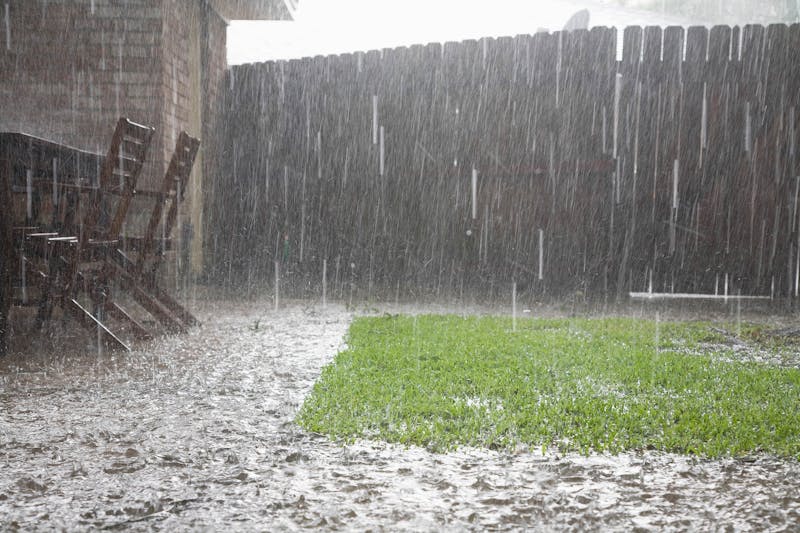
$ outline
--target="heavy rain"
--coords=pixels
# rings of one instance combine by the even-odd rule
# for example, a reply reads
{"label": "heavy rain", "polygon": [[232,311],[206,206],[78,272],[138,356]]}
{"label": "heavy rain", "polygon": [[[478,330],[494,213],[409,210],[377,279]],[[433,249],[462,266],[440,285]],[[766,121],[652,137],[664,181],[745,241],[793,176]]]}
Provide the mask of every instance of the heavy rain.
{"label": "heavy rain", "polygon": [[[794,530],[800,523],[800,399],[800,173],[797,134],[800,78],[792,51],[800,47],[800,13],[794,1],[710,6],[693,0],[530,3],[504,0],[494,8],[450,1],[378,6],[351,0],[334,9],[320,0],[0,0],[0,493],[0,530],[296,530]],[[450,410],[395,421],[398,405],[432,384],[415,382],[414,369],[436,374],[442,338],[448,351],[523,366],[570,346],[563,359],[601,359],[601,366],[549,366],[557,397],[584,368],[596,369],[575,390],[613,399],[600,440],[581,441],[591,423],[574,398],[566,410],[577,422],[550,421],[545,440],[525,440],[531,419],[512,423],[489,410],[512,410],[512,399],[454,374],[435,377],[453,394]],[[347,356],[361,350],[360,323],[375,342],[370,357],[413,358],[400,391],[374,412],[370,397],[339,419],[352,391],[377,397],[390,380],[365,380]],[[671,397],[670,427],[701,397],[700,427],[687,442],[673,436],[650,406],[640,426],[617,433],[613,414],[635,410],[643,383],[655,383],[659,397]],[[442,328],[425,337],[425,320],[441,316],[501,325],[475,349]],[[647,364],[698,378],[697,360],[707,361],[718,384],[737,371],[727,392],[701,396],[706,381],[675,388]],[[464,407],[487,418],[463,440],[437,432]],[[520,373],[509,386],[521,398],[547,383]],[[604,370],[617,363],[634,384],[606,384]],[[344,366],[343,394],[328,407],[322,399]],[[408,318],[409,330],[398,355],[388,346]],[[786,392],[785,404],[738,394]],[[739,387],[742,377],[773,380],[774,387]],[[281,32],[295,32],[297,43],[281,44]],[[756,409],[739,420],[733,405]]]}

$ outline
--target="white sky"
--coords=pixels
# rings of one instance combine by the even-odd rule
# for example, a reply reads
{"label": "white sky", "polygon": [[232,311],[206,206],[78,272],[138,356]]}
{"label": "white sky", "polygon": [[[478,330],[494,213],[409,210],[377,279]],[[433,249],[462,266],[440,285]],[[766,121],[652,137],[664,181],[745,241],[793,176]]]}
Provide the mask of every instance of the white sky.
{"label": "white sky", "polygon": [[[228,31],[228,63],[235,64],[349,52],[432,42],[458,41],[462,39],[534,33],[542,27],[551,31],[560,30],[571,15],[592,2],[565,0],[301,0],[294,21],[231,21]],[[596,15],[589,25],[610,24],[597,20]]]}

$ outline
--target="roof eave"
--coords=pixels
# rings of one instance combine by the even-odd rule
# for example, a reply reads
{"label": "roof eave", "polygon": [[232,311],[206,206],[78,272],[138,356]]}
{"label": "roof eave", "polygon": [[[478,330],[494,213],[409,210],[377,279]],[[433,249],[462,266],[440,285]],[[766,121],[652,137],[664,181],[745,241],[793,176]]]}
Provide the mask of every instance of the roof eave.
{"label": "roof eave", "polygon": [[297,0],[210,0],[210,4],[218,14],[228,21],[233,20],[293,20],[293,15],[296,8]]}

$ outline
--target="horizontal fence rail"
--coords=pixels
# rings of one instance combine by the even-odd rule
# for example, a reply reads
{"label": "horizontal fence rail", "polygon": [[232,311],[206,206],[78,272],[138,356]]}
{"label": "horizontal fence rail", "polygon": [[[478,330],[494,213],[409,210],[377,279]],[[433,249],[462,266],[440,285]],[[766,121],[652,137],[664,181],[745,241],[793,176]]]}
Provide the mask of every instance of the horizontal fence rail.
{"label": "horizontal fence rail", "polygon": [[[713,294],[722,279],[730,281],[730,294],[797,297],[800,283],[800,215],[798,211],[797,113],[800,96],[800,73],[795,55],[800,48],[800,25],[628,28],[621,32],[606,28],[429,45],[232,67],[224,100],[224,154],[210,204],[213,231],[209,245],[218,277],[234,280],[272,279],[277,260],[285,273],[313,281],[324,260],[339,284],[456,293],[468,290],[505,291],[513,280],[530,295],[627,295],[632,292]],[[617,58],[617,39],[622,38],[622,56]]]}

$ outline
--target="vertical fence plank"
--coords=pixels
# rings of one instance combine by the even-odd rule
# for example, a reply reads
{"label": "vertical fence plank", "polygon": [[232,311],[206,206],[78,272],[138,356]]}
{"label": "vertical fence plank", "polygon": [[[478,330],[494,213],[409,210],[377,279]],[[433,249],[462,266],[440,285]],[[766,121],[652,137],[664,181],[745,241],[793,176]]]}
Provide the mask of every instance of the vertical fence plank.
{"label": "vertical fence plank", "polygon": [[646,288],[651,278],[647,271],[654,269],[661,256],[660,243],[664,241],[663,220],[667,215],[662,213],[664,178],[660,175],[661,161],[660,147],[663,129],[671,123],[665,121],[663,115],[663,90],[667,72],[662,61],[662,29],[652,26],[644,29],[642,40],[642,61],[639,67],[639,75],[633,88],[631,104],[629,108],[631,131],[629,142],[632,148],[630,159],[625,164],[626,175],[630,176],[626,185],[631,192],[629,208],[628,232],[636,243],[635,248],[643,251],[634,258],[631,267],[637,283],[631,289],[640,290]]}
{"label": "vertical fence plank", "polygon": [[795,256],[791,232],[791,202],[786,200],[793,194],[788,176],[788,148],[785,142],[786,137],[788,101],[788,76],[792,69],[792,63],[789,59],[789,28],[783,24],[773,24],[768,27],[765,35],[764,66],[763,71],[765,106],[764,117],[762,178],[764,185],[758,208],[759,212],[768,214],[764,219],[769,229],[769,241],[763,243],[766,252],[762,261],[756,265],[757,276],[755,288],[762,291],[767,286],[761,272],[773,272],[777,294],[786,297],[792,293]]}
{"label": "vertical fence plank", "polygon": [[[638,167],[639,159],[639,147],[643,145],[638,136],[641,116],[641,89],[644,75],[642,59],[644,35],[642,28],[630,27],[623,32],[623,54],[615,80],[612,118],[616,135],[614,142],[615,166],[606,195],[608,199],[608,226],[609,235],[606,241],[608,250],[605,260],[607,264],[616,257],[624,254],[626,243],[626,230],[628,243],[640,238],[641,228],[637,228],[636,220],[638,215],[633,205],[637,203],[642,190],[639,183]],[[604,272],[604,291],[608,288],[609,282],[614,283],[620,282],[621,269],[617,268],[610,276]],[[633,260],[630,270],[641,270],[640,256]]]}
{"label": "vertical fence plank", "polygon": [[[724,278],[725,270],[720,262],[725,248],[719,248],[719,243],[724,241],[726,217],[718,215],[727,211],[730,200],[729,195],[733,191],[734,175],[730,166],[731,161],[737,162],[742,148],[734,142],[732,130],[737,114],[736,85],[731,83],[733,71],[738,60],[732,61],[729,56],[732,52],[732,30],[726,26],[715,26],[710,30],[707,69],[703,81],[704,101],[702,105],[700,147],[703,166],[703,181],[695,204],[692,223],[695,245],[693,251],[695,258],[692,264],[695,271],[706,273],[702,281],[705,286],[712,286],[718,276]],[[732,54],[734,59],[738,57],[738,50]]]}
{"label": "vertical fence plank", "polygon": [[[671,286],[680,279],[680,272],[687,259],[687,252],[694,240],[690,231],[693,212],[701,195],[704,174],[702,140],[703,126],[702,122],[704,85],[707,72],[707,53],[708,31],[703,27],[690,27],[686,33],[686,50],[681,73],[682,77],[679,120],[679,129],[676,133],[677,141],[677,149],[672,160],[665,161],[669,187],[669,221],[668,225],[669,239],[669,282]],[[685,282],[690,280],[681,280],[680,285]],[[688,286],[681,290],[689,290]]]}
{"label": "vertical fence plank", "polygon": [[[613,126],[616,77],[617,73],[616,56],[616,30],[612,28],[593,28],[590,33],[583,71],[591,74],[585,80],[584,95],[593,112],[594,135],[587,141],[586,154],[589,158],[580,176],[574,217],[584,225],[576,227],[581,237],[575,242],[580,252],[576,259],[571,261],[579,275],[581,293],[586,295],[592,286],[592,277],[607,254],[607,239],[595,237],[596,232],[603,234],[604,228],[610,227],[609,211],[612,206],[609,192],[613,186],[612,173],[616,171],[616,163],[613,159]],[[617,290],[621,288],[621,277],[625,276],[624,269],[617,268]],[[619,257],[620,264],[626,264],[626,258]]]}
{"label": "vertical fence plank", "polygon": [[[767,229],[767,221],[757,213],[759,198],[763,191],[763,184],[759,178],[764,160],[763,112],[764,92],[763,66],[765,30],[762,26],[748,25],[741,30],[740,66],[738,85],[740,102],[741,126],[739,141],[742,147],[742,157],[735,188],[730,194],[731,200],[727,206],[726,256],[728,270],[734,274],[737,284],[753,263],[762,263],[765,251],[764,240]],[[730,242],[741,243],[733,248]]]}

